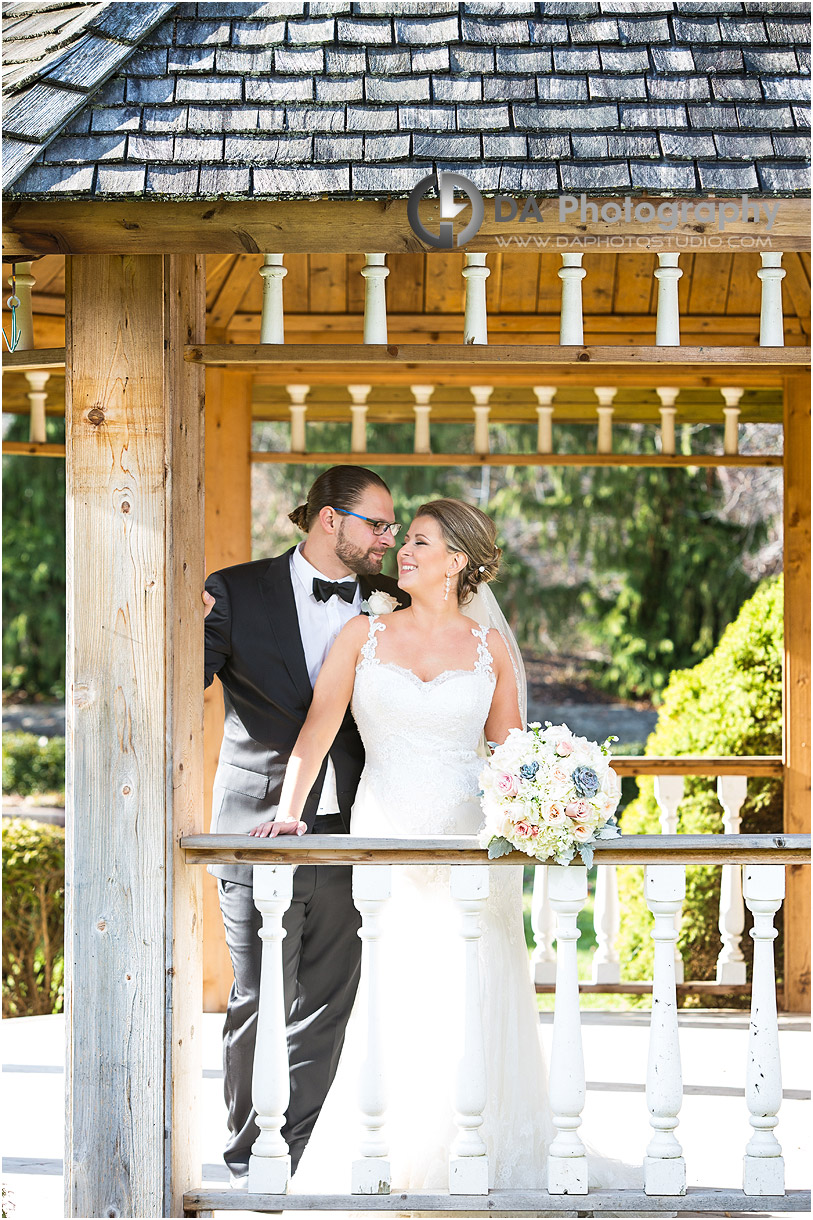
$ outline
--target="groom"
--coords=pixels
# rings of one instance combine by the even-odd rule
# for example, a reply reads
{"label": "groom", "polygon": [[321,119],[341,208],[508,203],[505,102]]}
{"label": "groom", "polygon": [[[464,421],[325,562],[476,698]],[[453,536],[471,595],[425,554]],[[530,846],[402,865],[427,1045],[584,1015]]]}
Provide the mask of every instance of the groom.
{"label": "groom", "polygon": [[[205,685],[218,675],[224,692],[225,727],[213,792],[211,832],[241,834],[275,815],[290,753],[307,715],[314,682],[333,641],[348,620],[362,612],[362,600],[378,588],[396,596],[403,606],[409,599],[390,578],[379,575],[387,550],[394,545],[393,501],[385,483],[370,470],[347,465],[322,472],[290,519],[308,535],[301,545],[276,558],[246,563],[213,573],[206,582]],[[283,957],[291,1095],[283,1133],[295,1170],[335,1074],[360,971],[359,915],[352,902],[350,866],[301,866],[296,867],[292,903],[284,918]],[[234,1187],[246,1187],[251,1146],[259,1134],[251,1098],[261,960],[260,917],[253,901],[252,866],[225,864],[208,869],[218,880],[219,899],[234,973],[224,1028],[224,1085],[230,1135],[224,1153]],[[361,741],[348,711],[302,813],[310,831],[321,834],[348,833],[350,813],[365,758]]]}

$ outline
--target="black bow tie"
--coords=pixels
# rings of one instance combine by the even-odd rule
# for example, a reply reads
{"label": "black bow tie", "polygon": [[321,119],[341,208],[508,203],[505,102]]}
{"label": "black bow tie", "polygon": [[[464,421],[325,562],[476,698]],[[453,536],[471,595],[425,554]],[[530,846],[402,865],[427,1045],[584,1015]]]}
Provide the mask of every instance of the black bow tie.
{"label": "black bow tie", "polygon": [[318,602],[326,602],[335,594],[348,603],[352,603],[355,597],[357,585],[357,581],[332,582],[317,577],[313,579],[313,595]]}

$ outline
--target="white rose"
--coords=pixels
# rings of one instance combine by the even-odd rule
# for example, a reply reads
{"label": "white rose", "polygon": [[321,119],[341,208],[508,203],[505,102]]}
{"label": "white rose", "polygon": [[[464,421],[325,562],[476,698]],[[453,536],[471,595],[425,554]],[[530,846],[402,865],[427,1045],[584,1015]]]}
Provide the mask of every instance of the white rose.
{"label": "white rose", "polygon": [[394,597],[381,590],[374,590],[363,605],[367,608],[372,615],[385,615],[394,611],[399,605],[398,600]]}

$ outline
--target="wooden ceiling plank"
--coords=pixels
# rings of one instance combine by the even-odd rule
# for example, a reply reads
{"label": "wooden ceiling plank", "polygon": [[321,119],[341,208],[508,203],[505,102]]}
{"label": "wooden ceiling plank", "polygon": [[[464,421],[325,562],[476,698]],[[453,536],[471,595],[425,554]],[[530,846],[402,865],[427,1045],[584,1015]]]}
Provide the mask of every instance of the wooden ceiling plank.
{"label": "wooden ceiling plank", "polygon": [[205,260],[206,272],[206,289],[207,311],[211,310],[216,300],[218,294],[234,262],[239,256],[228,254],[219,254],[215,255],[207,255]]}
{"label": "wooden ceiling plank", "polygon": [[[761,303],[761,283],[756,273],[761,265],[759,255],[751,252],[743,252],[732,259],[726,307],[726,320],[720,325],[728,325],[728,315],[752,314],[759,318]],[[757,325],[757,343],[760,329]]]}
{"label": "wooden ceiling plank", "polygon": [[283,281],[283,300],[285,312],[304,313],[309,311],[309,287],[307,253],[291,253],[285,255],[283,262],[287,270],[287,274]]}
{"label": "wooden ceiling plank", "polygon": [[226,328],[237,310],[245,294],[246,288],[246,269],[244,260],[236,257],[230,266],[212,307],[208,313],[207,322],[209,326],[217,329]]}
{"label": "wooden ceiling plank", "polygon": [[[802,327],[808,338],[811,330],[810,319],[811,308],[810,285],[803,264],[797,252],[789,252],[783,259],[783,265],[786,271],[786,276],[783,284],[787,286],[787,300],[791,305],[795,314],[795,319]],[[786,309],[785,318],[785,331],[787,340],[790,319]]]}
{"label": "wooden ceiling plank", "polygon": [[539,274],[537,288],[537,301],[536,308],[538,313],[554,313],[559,315],[561,307],[561,282],[558,276],[558,271],[562,265],[561,256],[554,254],[542,253],[540,259]]}
{"label": "wooden ceiling plank", "polygon": [[505,252],[501,255],[503,271],[499,308],[500,312],[522,313],[533,314],[536,308],[540,263],[540,257],[537,253],[517,252]]}
{"label": "wooden ceiling plank", "polygon": [[464,254],[452,253],[442,259],[438,259],[431,256],[427,256],[426,285],[426,299],[425,310],[426,314],[449,313],[459,314],[463,312],[465,293],[462,272],[464,265]]}
{"label": "wooden ceiling plank", "polygon": [[346,255],[346,274],[347,280],[346,291],[347,309],[349,313],[356,313],[363,314],[365,294],[365,281],[360,272],[365,265],[364,254],[352,253]]}
{"label": "wooden ceiling plank", "polygon": [[503,288],[504,266],[504,255],[500,252],[490,254],[487,258],[487,266],[490,273],[486,281],[486,308],[490,326],[490,319],[500,312]]}
{"label": "wooden ceiling plank", "polygon": [[424,305],[425,270],[426,254],[417,253],[389,253],[386,261],[390,271],[386,286],[388,311],[394,313],[422,314]]}
{"label": "wooden ceiling plank", "polygon": [[655,283],[653,271],[658,263],[654,255],[623,254],[618,254],[617,261],[613,307],[613,313],[646,314],[651,313]]}
{"label": "wooden ceiling plank", "polygon": [[[334,314],[345,314],[347,307],[347,257],[343,254],[309,254],[308,258],[309,282],[309,309],[321,313]],[[386,282],[388,287],[392,277],[391,273]]]}
{"label": "wooden ceiling plank", "polygon": [[732,255],[726,253],[711,252],[696,256],[690,296],[688,312],[692,314],[724,314],[728,297]]}
{"label": "wooden ceiling plank", "polygon": [[588,272],[582,283],[584,314],[606,313],[611,314],[613,307],[617,261],[616,255],[609,253],[590,254],[582,261]]}

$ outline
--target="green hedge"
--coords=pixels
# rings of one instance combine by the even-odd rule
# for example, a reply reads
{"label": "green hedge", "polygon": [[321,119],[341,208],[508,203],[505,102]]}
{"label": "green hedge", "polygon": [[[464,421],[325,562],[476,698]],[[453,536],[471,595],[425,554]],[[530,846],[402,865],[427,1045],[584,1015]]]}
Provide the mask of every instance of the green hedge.
{"label": "green hedge", "polygon": [[31,734],[22,732],[8,732],[3,734],[2,789],[4,793],[12,793],[25,796],[36,793],[64,793],[65,777],[65,739],[60,737],[41,739]]}
{"label": "green hedge", "polygon": [[[733,755],[781,754],[782,742],[783,581],[780,576],[764,582],[726,630],[713,653],[694,668],[673,672],[664,696],[656,729],[647,741],[646,755],[673,756],[688,754]],[[718,927],[720,868],[692,866],[687,868],[687,889],[679,944],[687,980],[713,980],[720,946]],[[618,948],[626,979],[651,979],[653,954],[650,916],[643,897],[643,870],[623,867],[618,873],[622,920]],[[686,777],[683,800],[678,811],[678,832],[691,833],[722,832],[722,814],[716,796],[716,779]],[[782,830],[782,780],[751,778],[742,812],[742,833],[773,833]],[[637,779],[638,795],[620,817],[623,834],[659,833],[659,814],[652,776]],[[747,932],[742,941],[746,959],[750,959],[752,944]],[[781,973],[781,951],[776,964]],[[704,997],[705,1007],[714,1002]]]}
{"label": "green hedge", "polygon": [[2,1009],[4,1017],[38,1015],[63,1011],[63,976],[65,833],[63,828],[49,824],[15,818],[4,820],[2,872],[3,886],[3,996]]}

